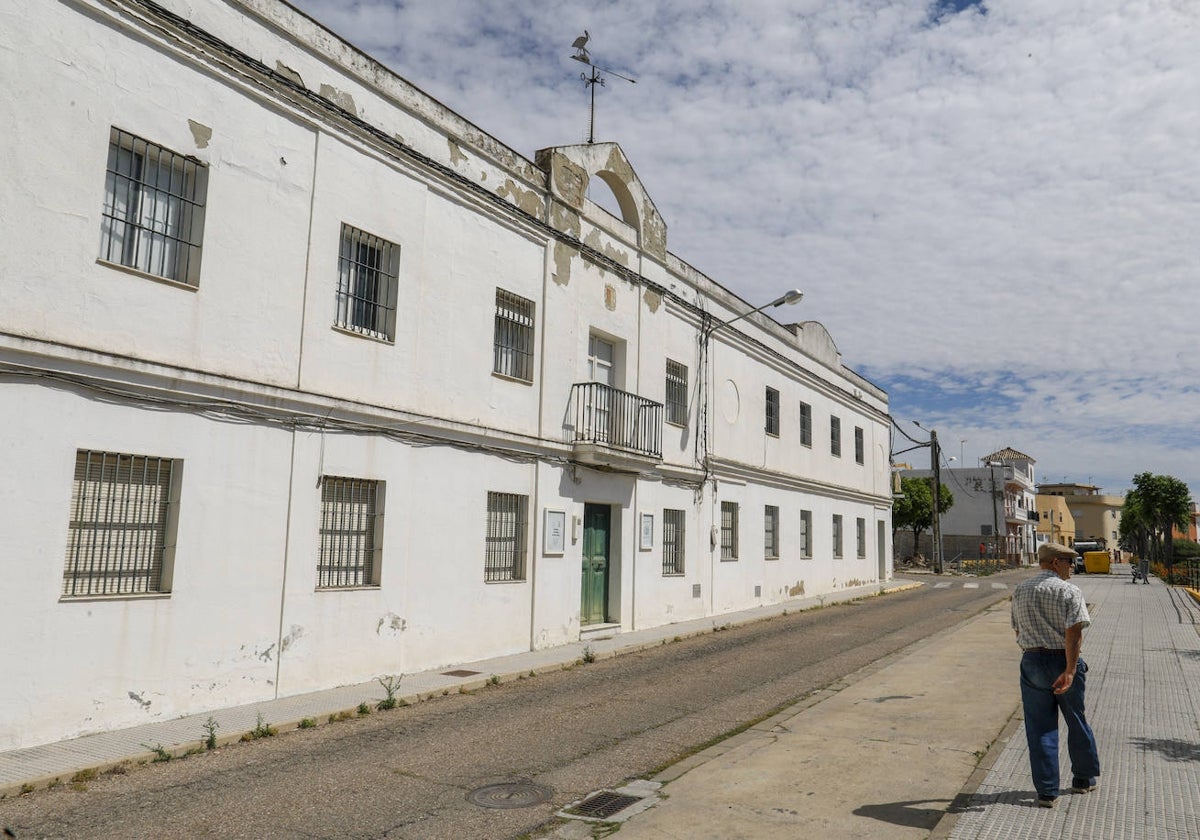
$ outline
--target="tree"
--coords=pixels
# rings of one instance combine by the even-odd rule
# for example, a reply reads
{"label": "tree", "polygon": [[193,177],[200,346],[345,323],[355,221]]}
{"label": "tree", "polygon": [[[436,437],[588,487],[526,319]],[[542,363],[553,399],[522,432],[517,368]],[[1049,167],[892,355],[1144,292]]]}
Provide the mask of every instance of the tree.
{"label": "tree", "polygon": [[[902,496],[893,502],[893,543],[895,538],[895,532],[900,528],[910,528],[914,533],[914,553],[919,545],[919,538],[921,533],[931,528],[933,523],[933,478],[903,478],[901,482]],[[954,502],[953,497],[946,485],[941,483],[939,490],[939,512],[944,513],[952,507]]]}
{"label": "tree", "polygon": [[1134,489],[1127,494],[1123,507],[1120,534],[1122,541],[1130,545],[1139,556],[1165,563],[1168,569],[1172,568],[1174,560],[1174,528],[1186,528],[1190,514],[1190,496],[1187,485],[1175,477],[1144,472],[1133,477]]}

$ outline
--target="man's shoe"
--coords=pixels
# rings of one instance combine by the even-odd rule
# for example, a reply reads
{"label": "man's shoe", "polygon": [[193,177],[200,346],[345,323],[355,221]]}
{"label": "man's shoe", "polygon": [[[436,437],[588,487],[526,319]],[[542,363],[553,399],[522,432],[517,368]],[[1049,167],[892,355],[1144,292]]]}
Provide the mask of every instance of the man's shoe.
{"label": "man's shoe", "polygon": [[1087,793],[1097,789],[1097,785],[1094,780],[1075,778],[1072,782],[1072,792],[1078,794]]}
{"label": "man's shoe", "polygon": [[1037,802],[1038,806],[1044,808],[1054,808],[1056,803],[1056,797],[1047,797],[1039,796]]}

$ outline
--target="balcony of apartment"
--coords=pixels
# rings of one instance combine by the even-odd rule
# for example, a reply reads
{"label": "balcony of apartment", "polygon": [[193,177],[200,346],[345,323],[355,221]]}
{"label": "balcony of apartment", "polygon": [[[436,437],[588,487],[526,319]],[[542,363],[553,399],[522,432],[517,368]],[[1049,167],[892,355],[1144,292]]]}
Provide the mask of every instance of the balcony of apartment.
{"label": "balcony of apartment", "polygon": [[568,430],[575,459],[582,463],[628,472],[648,472],[662,461],[663,404],[598,382],[573,384],[568,415],[571,425]]}

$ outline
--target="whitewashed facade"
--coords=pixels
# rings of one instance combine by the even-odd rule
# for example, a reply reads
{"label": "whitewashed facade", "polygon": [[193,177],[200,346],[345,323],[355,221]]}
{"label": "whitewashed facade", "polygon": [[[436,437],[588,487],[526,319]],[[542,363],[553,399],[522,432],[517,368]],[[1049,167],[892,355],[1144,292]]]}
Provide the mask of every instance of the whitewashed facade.
{"label": "whitewashed facade", "polygon": [[[0,412],[5,470],[0,473],[0,617],[0,749],[461,662],[835,591],[891,575],[887,394],[846,368],[821,324],[777,325],[753,308],[667,251],[666,226],[616,144],[545,149],[530,162],[277,0],[32,0],[0,11],[0,74],[7,80],[0,162]],[[617,220],[584,197],[592,176],[610,185],[626,218]]]}

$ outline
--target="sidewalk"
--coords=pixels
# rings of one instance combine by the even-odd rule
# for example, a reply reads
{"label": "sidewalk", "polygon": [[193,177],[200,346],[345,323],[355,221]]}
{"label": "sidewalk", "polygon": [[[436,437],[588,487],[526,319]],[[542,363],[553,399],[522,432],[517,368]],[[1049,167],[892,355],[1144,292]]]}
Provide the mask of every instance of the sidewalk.
{"label": "sidewalk", "polygon": [[[1089,717],[1099,741],[1103,771],[1096,793],[1063,796],[1054,810],[1036,808],[1020,712],[1017,666],[1020,657],[1009,624],[1007,602],[912,651],[812,705],[794,707],[658,776],[660,801],[621,826],[621,840],[725,840],[811,837],[922,838],[969,840],[1024,838],[1175,840],[1200,837],[1200,607],[1188,596],[1153,579],[1150,585],[1131,585],[1127,566],[1115,566],[1112,576],[1086,575],[1075,578],[1092,608],[1093,626],[1085,633],[1083,654],[1088,664]],[[584,837],[565,826],[555,837]],[[1063,736],[1064,779],[1070,779]]]}
{"label": "sidewalk", "polygon": [[[159,748],[176,756],[201,747],[206,734],[204,726],[211,716],[218,724],[217,737],[219,745],[237,740],[263,722],[281,731],[295,728],[305,717],[323,723],[332,715],[343,713],[354,714],[360,703],[374,704],[386,695],[378,682],[360,684],[240,706],[86,736],[50,744],[0,752],[0,797],[69,780],[75,773],[88,770],[102,771],[125,762],[140,763],[154,759]],[[883,585],[862,586],[837,593],[637,631],[609,634],[563,646],[404,675],[396,698],[411,702],[448,692],[469,691],[484,687],[493,677],[504,682],[536,672],[556,671],[583,658],[586,648],[597,660],[656,646],[666,640],[711,632],[717,626],[733,626],[831,603],[849,601],[921,586],[916,581],[896,579]]]}

